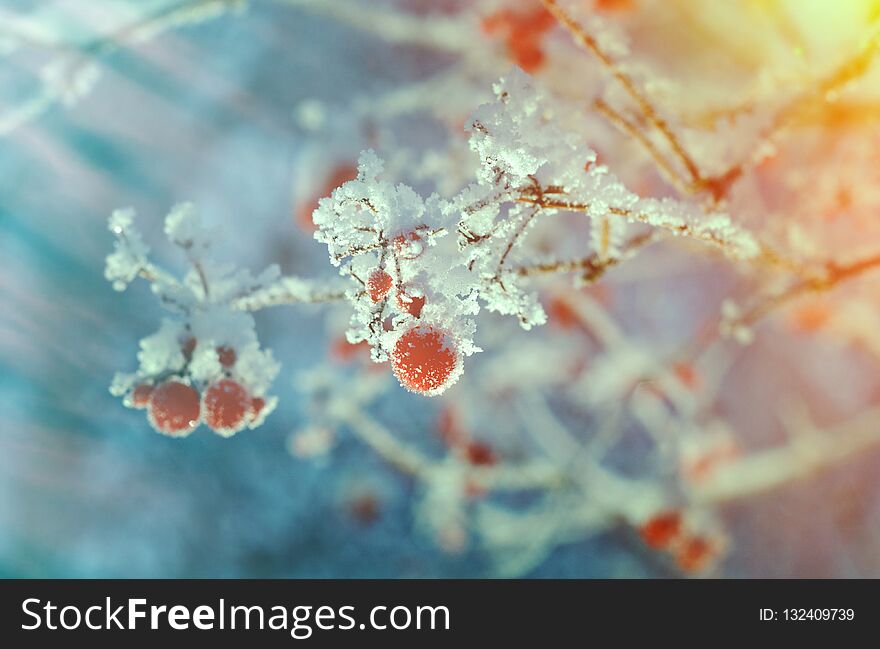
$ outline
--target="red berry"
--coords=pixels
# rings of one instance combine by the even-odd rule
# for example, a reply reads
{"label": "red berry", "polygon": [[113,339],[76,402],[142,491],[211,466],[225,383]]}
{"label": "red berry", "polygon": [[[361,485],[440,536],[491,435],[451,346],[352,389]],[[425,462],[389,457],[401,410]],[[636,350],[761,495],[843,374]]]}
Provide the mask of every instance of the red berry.
{"label": "red berry", "polygon": [[160,432],[171,435],[180,436],[185,436],[195,429],[200,419],[200,402],[198,392],[192,387],[176,381],[169,381],[158,386],[153,390],[150,399],[148,417],[153,426]]}
{"label": "red berry", "polygon": [[453,375],[460,361],[453,341],[442,332],[430,327],[416,327],[404,333],[397,341],[391,356],[392,370],[402,386],[412,391],[428,395],[439,393]]}
{"label": "red berry", "polygon": [[380,504],[378,499],[375,494],[367,492],[356,496],[351,499],[347,506],[348,511],[352,518],[359,523],[365,525],[369,525],[375,522],[380,516]]}
{"label": "red berry", "polygon": [[343,336],[335,339],[331,344],[330,352],[332,357],[341,362],[351,362],[361,355],[369,356],[369,343],[366,341],[361,341],[357,343],[351,343]]}
{"label": "red berry", "polygon": [[496,464],[497,460],[495,453],[491,447],[483,442],[471,441],[465,448],[465,453],[467,460],[471,465],[478,466],[490,466]]}
{"label": "red berry", "polygon": [[216,349],[219,361],[222,366],[228,368],[233,366],[238,358],[236,352],[233,348],[226,346],[221,346]]}
{"label": "red berry", "polygon": [[242,429],[246,423],[245,419],[252,406],[252,400],[246,389],[237,382],[231,379],[223,379],[211,385],[205,393],[203,401],[205,416],[205,421],[210,428],[221,434],[232,434]]}
{"label": "red berry", "polygon": [[680,569],[686,572],[699,572],[704,570],[709,567],[710,562],[715,554],[716,549],[708,539],[698,536],[694,536],[685,540],[677,550],[675,554],[675,560]]}
{"label": "red berry", "polygon": [[139,384],[133,388],[129,396],[131,406],[139,409],[146,408],[149,403],[150,397],[154,390],[154,386],[147,384]]}
{"label": "red berry", "polygon": [[392,238],[392,242],[395,254],[399,259],[408,260],[412,260],[417,258],[423,253],[424,249],[421,236],[416,232],[409,232],[407,233],[398,235]]}
{"label": "red berry", "polygon": [[251,400],[250,409],[250,413],[253,419],[258,418],[266,404],[265,399],[259,397],[255,397]]}
{"label": "red berry", "polygon": [[390,275],[382,269],[377,269],[372,271],[367,280],[366,286],[368,295],[373,302],[378,302],[385,298],[392,286],[393,281]]}
{"label": "red berry", "polygon": [[408,313],[414,317],[419,318],[426,301],[425,296],[413,295],[403,292],[399,292],[397,295],[397,303],[400,309]]}
{"label": "red berry", "polygon": [[441,438],[448,447],[456,446],[462,443],[466,436],[462,430],[456,413],[452,408],[447,406],[440,410],[436,425]]}
{"label": "red berry", "polygon": [[673,365],[673,371],[675,375],[684,386],[690,390],[695,391],[701,386],[701,378],[695,367],[690,363],[682,361],[678,362]]}
{"label": "red berry", "polygon": [[638,531],[644,543],[650,547],[657,549],[667,547],[679,536],[681,532],[682,522],[680,513],[676,511],[670,511],[657,514],[652,517],[641,526]]}
{"label": "red berry", "polygon": [[545,57],[541,42],[546,32],[550,30],[555,22],[555,18],[541,5],[524,12],[517,12],[509,10],[502,10],[488,16],[483,20],[482,27],[487,34],[497,33],[504,39],[508,55],[512,59],[526,72],[534,72],[544,63]]}
{"label": "red berry", "polygon": [[187,363],[191,361],[193,353],[196,347],[197,343],[197,339],[191,336],[186,338],[181,341],[181,351]]}
{"label": "red berry", "polygon": [[562,329],[570,329],[582,326],[581,318],[575,308],[566,300],[558,297],[554,297],[548,302],[547,311],[549,321]]}

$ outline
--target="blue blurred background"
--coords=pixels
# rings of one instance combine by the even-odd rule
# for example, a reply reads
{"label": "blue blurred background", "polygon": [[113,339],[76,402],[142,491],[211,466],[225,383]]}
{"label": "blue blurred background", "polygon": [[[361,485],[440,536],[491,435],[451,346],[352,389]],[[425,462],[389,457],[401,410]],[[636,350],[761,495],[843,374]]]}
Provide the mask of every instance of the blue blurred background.
{"label": "blue blurred background", "polygon": [[[295,164],[302,143],[292,112],[300,100],[315,97],[343,105],[352,95],[377,92],[416,76],[424,62],[417,52],[401,51],[324,18],[260,2],[245,15],[222,18],[168,32],[149,42],[102,58],[99,84],[72,108],[55,107],[0,139],[0,577],[368,577],[480,576],[486,574],[488,560],[477,551],[450,558],[412,530],[411,486],[355,443],[344,439],[328,464],[294,459],[285,449],[288,433],[302,423],[302,407],[290,385],[297,370],[319,362],[327,345],[319,310],[285,309],[258,315],[259,336],[284,364],[274,390],[282,404],[262,428],[225,440],[202,429],[187,440],[168,439],[151,431],[142,412],[124,409],[106,390],[115,371],[132,371],[139,339],[155,330],[161,311],[143,284],[118,295],[103,278],[103,260],[113,244],[105,220],[114,207],[133,206],[158,259],[179,265],[162,245],[162,219],[172,203],[192,199],[221,229],[220,251],[227,258],[255,270],[276,261],[285,272],[312,276],[331,273],[324,250],[293,224]],[[127,3],[1,1],[0,21],[38,14],[67,38],[83,43],[118,18]],[[611,537],[558,550],[534,576],[612,576],[644,574],[645,568]],[[6,113],[40,90],[39,73],[48,53],[35,45],[7,55],[0,70],[0,113]],[[383,493],[379,517],[369,526],[352,519],[341,501],[354,484]]]}

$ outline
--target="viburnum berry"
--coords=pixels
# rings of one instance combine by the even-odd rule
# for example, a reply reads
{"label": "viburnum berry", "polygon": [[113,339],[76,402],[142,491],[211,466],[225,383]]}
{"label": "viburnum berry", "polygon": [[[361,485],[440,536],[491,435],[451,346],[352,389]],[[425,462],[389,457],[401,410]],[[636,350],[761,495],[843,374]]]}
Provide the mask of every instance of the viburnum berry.
{"label": "viburnum berry", "polygon": [[193,387],[177,381],[168,381],[154,388],[150,396],[148,415],[149,420],[156,430],[167,435],[178,436],[186,436],[196,428],[200,420],[201,411],[199,394]]}
{"label": "viburnum berry", "polygon": [[216,350],[220,364],[224,367],[227,368],[233,367],[237,359],[237,355],[235,350],[228,346],[219,346]]}
{"label": "viburnum berry", "polygon": [[476,466],[491,466],[497,463],[497,458],[495,452],[488,444],[477,441],[471,441],[464,447],[465,456],[469,464]]}
{"label": "viburnum berry", "polygon": [[396,257],[403,260],[413,260],[419,257],[424,251],[424,245],[422,241],[422,237],[416,232],[409,232],[407,233],[398,235],[392,238],[392,243]]}
{"label": "viburnum berry", "polygon": [[680,513],[676,511],[668,511],[654,515],[638,528],[639,534],[645,544],[652,548],[658,549],[668,547],[673,541],[679,537],[682,531],[682,518]]}
{"label": "viburnum berry", "polygon": [[678,362],[673,365],[673,372],[680,382],[687,388],[692,391],[698,390],[701,385],[701,377],[692,363],[683,362]]}
{"label": "viburnum berry", "polygon": [[393,279],[388,273],[381,269],[375,269],[370,274],[366,283],[367,292],[370,298],[374,303],[379,302],[385,298],[393,284]]}
{"label": "viburnum berry", "polygon": [[131,407],[140,409],[145,408],[149,405],[150,396],[154,390],[154,386],[147,384],[139,384],[133,388],[129,396],[129,403]]}
{"label": "viburnum berry", "polygon": [[197,345],[197,339],[191,336],[184,339],[180,342],[181,347],[181,351],[183,355],[186,362],[189,363],[191,360],[195,349]]}
{"label": "viburnum berry", "polygon": [[251,400],[250,409],[250,413],[253,418],[258,418],[260,415],[266,404],[265,400],[261,397],[255,397]]}
{"label": "viburnum berry", "polygon": [[369,357],[369,344],[366,340],[355,343],[349,342],[344,336],[340,336],[331,342],[330,353],[333,358],[343,363],[350,362],[363,355]]}
{"label": "viburnum berry", "polygon": [[426,297],[410,292],[401,291],[397,293],[396,299],[399,308],[407,313],[417,318],[421,317],[421,313],[426,301]]}
{"label": "viburnum berry", "polygon": [[570,329],[582,327],[581,318],[573,306],[567,301],[558,297],[554,297],[549,302],[546,309],[549,322],[554,325],[562,329]]}
{"label": "viburnum berry", "polygon": [[454,342],[447,334],[430,326],[418,326],[407,331],[396,341],[391,357],[392,369],[401,385],[411,391],[431,396],[442,392],[452,378],[460,363],[460,357]]}
{"label": "viburnum berry", "polygon": [[251,396],[245,388],[235,380],[229,379],[224,379],[212,384],[206,391],[203,398],[204,415],[206,424],[216,432],[225,435],[230,435],[242,429],[245,425],[253,404]]}
{"label": "viburnum berry", "polygon": [[487,16],[482,23],[483,30],[488,34],[499,34],[504,40],[509,57],[526,72],[534,72],[544,64],[545,56],[541,42],[546,32],[550,30],[555,23],[555,18],[541,5],[523,12],[502,10]]}
{"label": "viburnum berry", "polygon": [[676,563],[682,571],[689,572],[700,572],[705,570],[709,567],[717,552],[717,547],[707,538],[700,536],[693,536],[686,539],[680,544],[675,553],[675,559]]}

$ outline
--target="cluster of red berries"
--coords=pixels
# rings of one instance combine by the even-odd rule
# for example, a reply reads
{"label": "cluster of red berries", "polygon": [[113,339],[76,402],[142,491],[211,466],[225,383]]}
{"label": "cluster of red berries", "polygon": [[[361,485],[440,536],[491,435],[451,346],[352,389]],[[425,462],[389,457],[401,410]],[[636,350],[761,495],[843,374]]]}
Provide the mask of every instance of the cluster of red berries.
{"label": "cluster of red berries", "polygon": [[690,573],[704,572],[713,566],[721,553],[722,547],[720,540],[712,536],[698,533],[688,528],[680,511],[671,510],[655,514],[637,528],[642,541],[650,548],[669,552],[675,563],[683,572]]}
{"label": "cluster of red berries", "polygon": [[[454,376],[461,362],[457,347],[452,337],[441,328],[427,324],[419,324],[409,328],[398,337],[391,353],[391,363],[393,372],[402,386],[411,391],[427,395],[438,394]],[[366,279],[366,293],[373,303],[384,302],[393,290],[396,304],[401,311],[415,318],[420,318],[427,299],[414,287],[396,287],[393,277],[383,268],[375,268]],[[391,239],[392,253],[397,260],[414,260],[424,252],[424,242],[418,232],[413,231],[398,235]],[[390,330],[390,321],[386,321],[386,330]]]}
{"label": "cluster of red berries", "polygon": [[[201,393],[190,383],[178,378],[171,378],[153,383],[147,382],[136,385],[128,395],[128,404],[135,408],[146,409],[149,421],[156,430],[166,435],[181,437],[188,435],[196,429],[200,423],[204,423],[215,432],[224,436],[230,436],[258,420],[266,404],[263,398],[254,396],[240,383],[232,378],[226,377],[207,385]],[[236,363],[236,351],[229,347],[220,347],[216,349],[221,365],[228,370]],[[189,338],[182,343],[181,348],[188,361],[191,357],[196,345],[195,338]]]}

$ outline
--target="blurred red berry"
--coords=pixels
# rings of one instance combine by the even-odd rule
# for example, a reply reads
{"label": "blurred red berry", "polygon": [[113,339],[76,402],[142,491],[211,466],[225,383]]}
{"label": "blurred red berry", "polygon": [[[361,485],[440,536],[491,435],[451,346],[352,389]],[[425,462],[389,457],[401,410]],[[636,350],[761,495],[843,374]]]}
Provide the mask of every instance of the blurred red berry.
{"label": "blurred red berry", "polygon": [[681,514],[676,511],[668,511],[656,515],[647,520],[638,530],[643,542],[650,547],[656,549],[668,547],[681,534],[682,528],[682,521]]}
{"label": "blurred red berry", "polygon": [[181,341],[181,351],[183,355],[186,362],[189,363],[191,360],[195,349],[197,345],[197,339],[191,336],[186,338]]}
{"label": "blurred red berry", "polygon": [[223,379],[211,385],[204,394],[203,403],[205,421],[208,426],[218,433],[230,434],[242,429],[246,422],[246,416],[252,408],[252,400],[247,390],[237,382],[231,379]]}
{"label": "blurred red berry", "polygon": [[233,366],[237,359],[237,354],[233,348],[226,346],[221,346],[216,349],[219,361],[222,366],[228,368]]}
{"label": "blurred red berry", "polygon": [[138,409],[145,408],[148,406],[151,394],[154,390],[154,386],[147,384],[139,384],[133,388],[129,397],[131,406]]}
{"label": "blurred red berry", "polygon": [[188,434],[197,427],[200,419],[200,404],[199,393],[192,387],[176,381],[170,381],[161,384],[152,391],[149,404],[148,417],[154,428],[160,432],[171,435],[184,436]]}

